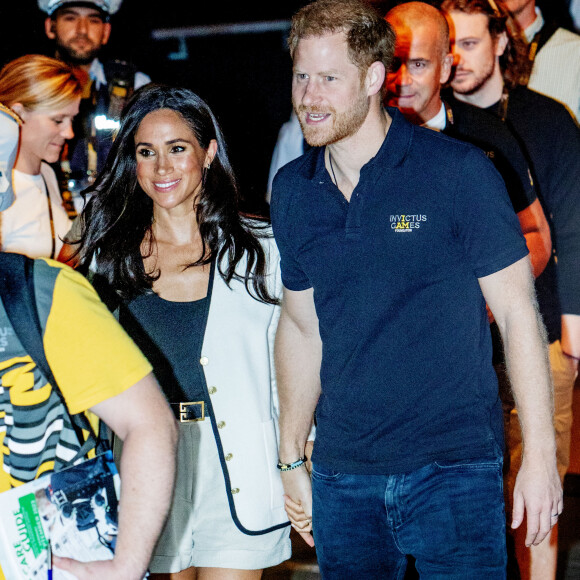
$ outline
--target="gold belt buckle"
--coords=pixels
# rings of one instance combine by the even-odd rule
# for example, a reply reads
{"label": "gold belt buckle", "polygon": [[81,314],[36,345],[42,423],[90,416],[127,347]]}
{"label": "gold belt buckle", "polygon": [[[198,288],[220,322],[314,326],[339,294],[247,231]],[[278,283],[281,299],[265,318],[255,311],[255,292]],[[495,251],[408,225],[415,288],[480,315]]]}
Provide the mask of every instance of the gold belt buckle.
{"label": "gold belt buckle", "polygon": [[[205,417],[204,401],[200,401],[196,402],[187,402],[179,403],[180,418],[180,422],[186,423],[191,422],[204,421]],[[191,416],[189,408],[193,405],[200,405],[201,411],[201,417],[193,418],[188,418]]]}

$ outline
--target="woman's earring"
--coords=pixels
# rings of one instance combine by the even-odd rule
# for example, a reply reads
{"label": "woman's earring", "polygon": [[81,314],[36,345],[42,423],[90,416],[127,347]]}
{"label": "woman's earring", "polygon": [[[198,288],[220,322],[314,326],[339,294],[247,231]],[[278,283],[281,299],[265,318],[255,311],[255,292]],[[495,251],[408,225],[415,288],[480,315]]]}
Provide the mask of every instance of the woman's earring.
{"label": "woman's earring", "polygon": [[202,187],[205,186],[208,171],[210,167],[210,164],[203,166],[202,175]]}

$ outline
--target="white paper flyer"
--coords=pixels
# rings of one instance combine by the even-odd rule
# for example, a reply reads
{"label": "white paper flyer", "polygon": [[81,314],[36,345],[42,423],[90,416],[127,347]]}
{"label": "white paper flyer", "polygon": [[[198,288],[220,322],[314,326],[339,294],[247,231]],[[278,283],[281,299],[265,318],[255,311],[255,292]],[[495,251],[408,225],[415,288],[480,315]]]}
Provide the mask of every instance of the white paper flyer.
{"label": "white paper flyer", "polygon": [[[6,578],[12,580],[50,579],[50,548],[53,554],[82,561],[106,560],[113,558],[118,528],[118,502],[120,486],[120,479],[110,451],[92,459],[59,472],[48,474],[38,479],[0,494],[0,564]],[[70,580],[72,575],[55,568],[52,572],[52,580]]]}

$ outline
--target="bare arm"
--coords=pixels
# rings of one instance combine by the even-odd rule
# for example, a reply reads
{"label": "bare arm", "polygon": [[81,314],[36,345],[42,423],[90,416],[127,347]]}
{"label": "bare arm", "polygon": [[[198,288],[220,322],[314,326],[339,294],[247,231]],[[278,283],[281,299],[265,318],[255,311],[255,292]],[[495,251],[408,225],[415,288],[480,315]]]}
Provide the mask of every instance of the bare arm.
{"label": "bare arm", "polygon": [[498,272],[479,279],[483,294],[498,324],[503,341],[508,373],[520,419],[523,443],[523,456],[514,491],[514,503],[512,528],[517,528],[521,524],[525,510],[527,517],[526,546],[537,545],[543,540],[557,520],[553,515],[561,513],[563,505],[562,490],[556,466],[555,439],[552,418],[553,414],[552,389],[545,330],[537,308],[529,258],[526,257]]}
{"label": "bare arm", "polygon": [[75,269],[78,265],[79,257],[75,250],[76,250],[76,246],[65,241],[57,257],[58,261],[66,264]]}
{"label": "bare arm", "polygon": [[[551,233],[543,210],[537,198],[532,204],[517,214],[522,232],[526,240],[526,244],[529,252],[534,278],[537,278],[544,270],[551,256],[552,248]],[[490,323],[495,321],[488,306],[488,316]]]}
{"label": "bare arm", "polygon": [[172,497],[175,469],[175,454],[177,438],[176,423],[153,375],[149,374],[127,390],[113,398],[99,403],[92,409],[124,442],[120,471],[122,479],[119,518],[119,531],[114,560],[100,562],[82,563],[67,559],[54,557],[54,565],[70,572],[81,580],[141,580],[146,572],[154,547],[166,518]]}
{"label": "bare arm", "polygon": [[580,359],[580,315],[570,314],[563,314],[561,318],[562,334],[561,342],[563,351],[571,360],[571,364],[573,364],[576,368]]}
{"label": "bare arm", "polygon": [[534,277],[538,277],[544,270],[550,258],[552,249],[552,243],[550,231],[543,209],[537,198],[532,204],[517,214],[522,231],[525,237],[531,260]]}
{"label": "bare arm", "polygon": [[[296,292],[284,289],[282,308],[275,341],[275,356],[280,407],[280,447],[279,452],[280,462],[291,463],[305,455],[307,439],[320,393],[320,370],[322,347],[318,326],[318,320],[315,309],[312,289]],[[299,532],[309,545],[313,545],[310,529],[312,507],[310,478],[305,465],[291,471],[282,472],[282,479],[287,499],[287,512],[296,528],[298,521],[303,522],[307,521],[307,525],[300,524]]]}
{"label": "bare arm", "polygon": [[58,255],[57,260],[70,266],[73,268],[77,267],[80,260],[80,257],[78,253],[80,246],[79,241],[83,232],[83,219],[82,214],[74,219],[71,227],[64,239],[64,243]]}

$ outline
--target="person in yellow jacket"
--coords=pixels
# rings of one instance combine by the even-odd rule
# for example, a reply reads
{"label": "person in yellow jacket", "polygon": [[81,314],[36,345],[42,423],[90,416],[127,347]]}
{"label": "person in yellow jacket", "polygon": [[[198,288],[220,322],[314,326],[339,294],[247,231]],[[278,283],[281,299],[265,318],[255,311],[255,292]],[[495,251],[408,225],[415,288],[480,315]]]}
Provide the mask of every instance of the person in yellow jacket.
{"label": "person in yellow jacket", "polygon": [[[176,423],[151,371],[151,366],[113,317],[84,277],[67,266],[51,260],[36,259],[33,266],[35,293],[47,359],[70,414],[90,411],[102,419],[124,442],[124,451],[120,466],[122,485],[119,530],[115,556],[112,560],[85,563],[54,557],[53,565],[69,572],[81,580],[96,578],[141,580],[146,572],[151,554],[166,517],[173,489],[176,441]],[[0,301],[0,493],[62,467],[81,442],[75,441],[74,432],[63,419],[65,410],[60,398],[24,349]],[[156,509],[142,509],[153,504]]]}

